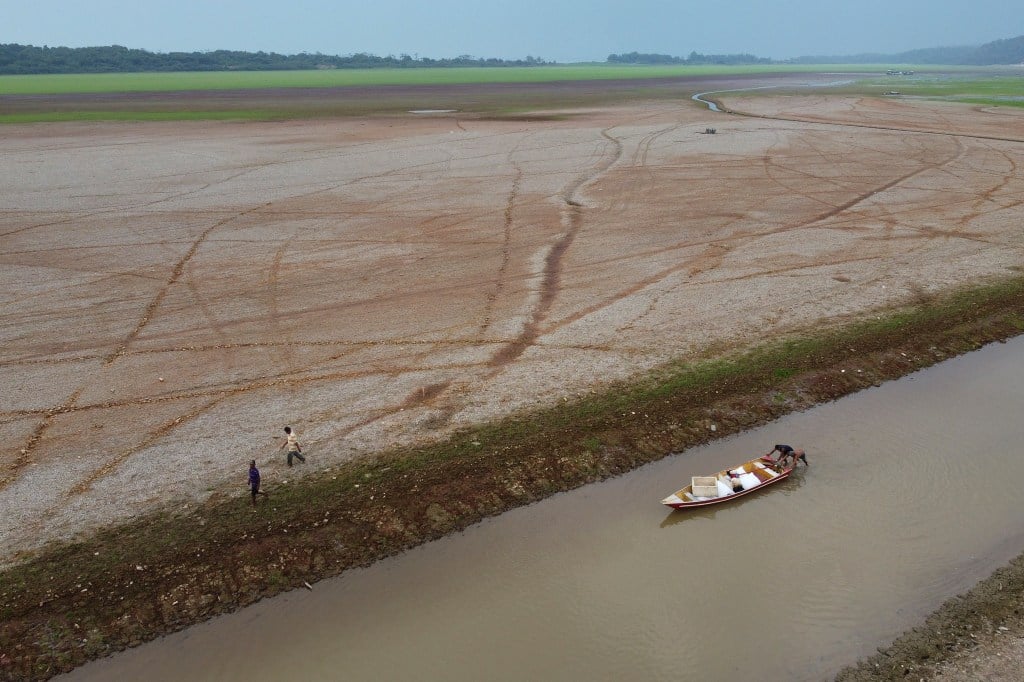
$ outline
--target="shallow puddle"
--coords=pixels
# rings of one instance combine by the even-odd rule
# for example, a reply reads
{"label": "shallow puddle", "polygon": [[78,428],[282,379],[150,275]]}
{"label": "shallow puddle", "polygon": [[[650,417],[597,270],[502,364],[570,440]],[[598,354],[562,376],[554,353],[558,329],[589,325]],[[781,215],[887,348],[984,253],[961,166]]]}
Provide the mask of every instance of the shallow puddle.
{"label": "shallow puddle", "polygon": [[[1024,549],[1024,338],[992,346],[898,381],[669,458],[622,477],[551,498],[364,569],[259,604],[77,670],[65,679],[370,680],[821,680],[884,643]],[[696,475],[709,473],[764,453],[779,441],[806,448],[812,465],[779,485],[724,506],[674,513],[657,502]]]}

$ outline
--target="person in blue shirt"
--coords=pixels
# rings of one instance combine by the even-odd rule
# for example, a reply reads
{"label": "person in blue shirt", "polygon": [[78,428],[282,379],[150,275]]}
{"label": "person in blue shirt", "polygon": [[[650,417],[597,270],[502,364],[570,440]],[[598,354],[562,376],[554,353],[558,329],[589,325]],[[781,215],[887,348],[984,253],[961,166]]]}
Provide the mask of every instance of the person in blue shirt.
{"label": "person in blue shirt", "polygon": [[266,493],[260,490],[261,480],[261,476],[256,464],[255,460],[251,460],[249,470],[249,484],[251,492],[252,505],[256,506],[257,495],[261,494],[266,496]]}

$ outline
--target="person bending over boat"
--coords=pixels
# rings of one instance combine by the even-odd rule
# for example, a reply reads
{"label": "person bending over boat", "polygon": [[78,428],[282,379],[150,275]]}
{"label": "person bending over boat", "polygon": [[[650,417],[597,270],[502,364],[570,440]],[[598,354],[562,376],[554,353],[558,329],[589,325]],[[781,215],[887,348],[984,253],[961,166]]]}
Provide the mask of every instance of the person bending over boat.
{"label": "person bending over boat", "polygon": [[786,466],[790,463],[795,467],[798,461],[803,461],[805,466],[809,466],[804,450],[800,449],[795,449],[789,445],[781,444],[776,444],[773,449],[764,456],[770,459],[775,452],[779,452],[779,458],[773,461],[780,466]]}

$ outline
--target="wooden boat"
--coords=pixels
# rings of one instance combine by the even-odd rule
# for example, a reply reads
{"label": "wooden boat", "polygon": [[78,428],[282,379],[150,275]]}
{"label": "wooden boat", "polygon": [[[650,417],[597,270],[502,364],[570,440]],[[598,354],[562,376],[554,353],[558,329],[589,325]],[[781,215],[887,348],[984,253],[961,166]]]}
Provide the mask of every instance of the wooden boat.
{"label": "wooden boat", "polygon": [[[678,509],[706,506],[730,501],[762,489],[789,477],[793,470],[793,466],[783,467],[767,457],[752,460],[731,469],[722,470],[711,476],[694,476],[689,485],[662,500],[662,504]],[[733,481],[739,481],[738,489],[734,489]]]}

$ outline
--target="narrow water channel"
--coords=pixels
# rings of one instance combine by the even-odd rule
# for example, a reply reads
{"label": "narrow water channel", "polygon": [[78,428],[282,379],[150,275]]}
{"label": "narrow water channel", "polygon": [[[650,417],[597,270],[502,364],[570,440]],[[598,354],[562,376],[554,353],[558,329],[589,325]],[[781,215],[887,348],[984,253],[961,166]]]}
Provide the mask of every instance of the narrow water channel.
{"label": "narrow water channel", "polygon": [[[1005,344],[996,344],[908,377],[664,460],[617,479],[579,489],[484,522],[464,532],[317,585],[275,598],[74,671],[67,680],[446,680],[823,680],[914,624],[950,596],[962,592],[1024,548],[1024,337]],[[696,475],[712,472],[765,452],[780,441],[806,448],[812,466],[780,485],[722,507],[674,513],[657,502]]]}

